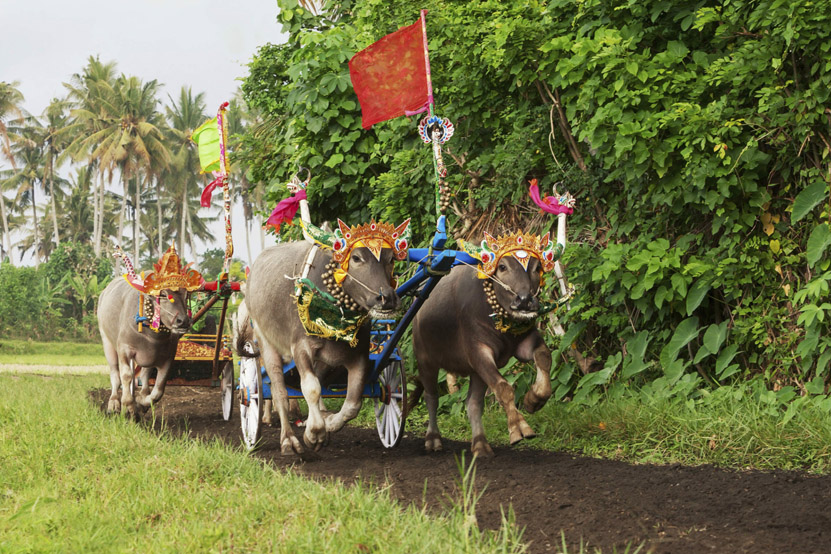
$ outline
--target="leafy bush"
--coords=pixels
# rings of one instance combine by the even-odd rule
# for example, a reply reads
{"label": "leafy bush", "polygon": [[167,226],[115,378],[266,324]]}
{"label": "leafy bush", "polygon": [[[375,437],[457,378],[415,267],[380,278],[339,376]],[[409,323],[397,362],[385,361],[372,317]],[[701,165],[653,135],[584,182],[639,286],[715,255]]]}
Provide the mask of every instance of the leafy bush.
{"label": "leafy bush", "polygon": [[415,243],[426,241],[433,221],[430,151],[416,138],[415,121],[399,118],[363,132],[346,62],[357,51],[416,18],[421,7],[429,8],[428,33],[438,114],[450,118],[457,130],[446,151],[453,194],[452,233],[466,238],[518,226],[535,231],[549,227],[526,198],[527,180],[537,177],[544,192],[556,184],[579,199],[565,261],[578,294],[564,320],[569,337],[551,342],[564,355],[574,343],[598,370],[584,375],[569,358],[554,369],[556,395],[589,402],[593,391],[620,379],[681,395],[758,374],[773,388],[795,386],[800,393],[826,386],[831,358],[827,294],[831,276],[828,177],[831,12],[827,3],[764,1],[674,3],[662,1],[622,3],[609,0],[518,2],[399,2],[391,7],[376,0],[340,3],[315,16],[291,0],[280,0],[279,18],[289,36],[287,45],[262,47],[242,88],[248,102],[268,123],[245,137],[239,154],[272,203],[285,196],[284,184],[300,163],[313,171],[310,199],[315,219],[361,221],[372,215],[392,220],[414,217]]}

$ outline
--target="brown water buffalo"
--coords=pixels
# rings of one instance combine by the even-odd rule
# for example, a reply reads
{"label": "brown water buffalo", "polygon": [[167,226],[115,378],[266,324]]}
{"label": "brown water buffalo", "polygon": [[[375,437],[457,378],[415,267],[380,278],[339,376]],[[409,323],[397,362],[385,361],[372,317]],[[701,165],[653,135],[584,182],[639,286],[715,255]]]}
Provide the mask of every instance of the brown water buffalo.
{"label": "brown water buffalo", "polygon": [[[354,335],[353,345],[346,341],[309,335],[300,319],[295,291],[296,279],[304,274],[320,290],[329,291],[342,300],[342,305],[373,316],[388,317],[400,304],[392,283],[393,264],[396,259],[406,259],[406,222],[397,228],[384,224],[374,223],[349,229],[340,223],[342,234],[328,244],[329,249],[317,249],[313,255],[310,251],[315,247],[305,242],[280,244],[264,250],[254,263],[248,279],[246,300],[261,356],[271,381],[272,396],[280,418],[281,430],[281,451],[285,454],[303,452],[303,448],[290,427],[282,365],[293,359],[299,372],[301,389],[309,409],[303,440],[308,448],[318,450],[327,442],[329,433],[337,431],[357,415],[361,405],[363,385],[370,370],[369,349],[370,327],[368,317]],[[342,367],[347,370],[347,395],[340,411],[324,417],[319,408],[321,381],[334,369]],[[385,229],[387,234],[379,238],[378,229]]]}
{"label": "brown water buffalo", "polygon": [[[106,358],[110,368],[112,391],[108,406],[108,412],[123,412],[133,417],[137,416],[136,403],[143,411],[160,400],[163,396],[169,368],[174,358],[180,337],[187,332],[190,324],[187,308],[187,289],[164,290],[159,303],[162,327],[157,333],[146,322],[139,333],[136,321],[140,293],[120,277],[113,280],[101,294],[97,315]],[[155,386],[149,396],[148,371],[142,373],[143,380],[141,389],[134,398],[131,389],[135,364],[146,370],[155,367],[157,371]],[[118,395],[119,385],[122,389],[120,401]]]}
{"label": "brown water buffalo", "polygon": [[436,416],[438,401],[437,377],[440,367],[453,374],[470,377],[467,407],[472,433],[471,451],[474,455],[487,456],[494,454],[486,439],[481,420],[485,392],[490,388],[506,413],[511,444],[536,435],[514,405],[514,390],[498,371],[514,356],[521,361],[534,361],[536,368],[536,380],[524,398],[524,408],[531,413],[542,407],[551,395],[550,374],[551,354],[534,325],[540,305],[538,298],[542,275],[541,259],[525,252],[521,259],[509,254],[496,259],[492,274],[486,279],[477,278],[477,268],[458,266],[441,280],[413,321],[413,340],[420,382],[409,405],[414,406],[422,389],[430,418],[424,444],[427,451],[439,451],[442,446]]}

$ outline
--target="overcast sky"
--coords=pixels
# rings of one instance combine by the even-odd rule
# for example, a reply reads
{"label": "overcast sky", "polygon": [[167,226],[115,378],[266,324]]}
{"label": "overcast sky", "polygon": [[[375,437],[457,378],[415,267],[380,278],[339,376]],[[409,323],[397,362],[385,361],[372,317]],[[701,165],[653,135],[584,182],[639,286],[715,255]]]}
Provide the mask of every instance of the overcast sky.
{"label": "overcast sky", "polygon": [[[230,98],[239,86],[239,79],[247,74],[246,65],[260,45],[285,41],[276,19],[278,8],[275,0],[243,0],[229,1],[207,0],[51,0],[0,0],[0,81],[19,81],[19,88],[25,97],[24,107],[32,114],[40,115],[53,97],[64,96],[64,85],[74,73],[80,73],[90,55],[99,55],[102,62],[116,61],[119,72],[146,80],[156,79],[164,85],[162,99],[167,103],[167,93],[176,98],[182,85],[192,86],[194,93],[204,92],[208,112],[214,112],[220,103]],[[235,209],[234,236],[236,254],[246,260],[241,211]],[[224,245],[222,223],[216,223],[216,246]],[[259,250],[258,240],[252,240],[252,256]],[[254,237],[259,237],[258,229],[252,229]],[[222,195],[215,195],[216,206]]]}

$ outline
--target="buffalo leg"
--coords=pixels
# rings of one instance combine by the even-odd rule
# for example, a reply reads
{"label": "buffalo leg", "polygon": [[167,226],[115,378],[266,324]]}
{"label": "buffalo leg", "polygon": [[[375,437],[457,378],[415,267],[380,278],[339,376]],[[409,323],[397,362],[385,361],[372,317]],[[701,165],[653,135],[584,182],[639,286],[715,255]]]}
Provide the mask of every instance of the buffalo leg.
{"label": "buffalo leg", "polygon": [[534,413],[545,405],[552,393],[551,386],[551,379],[550,374],[552,362],[551,352],[541,338],[531,335],[536,339],[531,356],[523,356],[528,349],[524,343],[520,345],[517,351],[517,358],[523,361],[529,361],[533,358],[536,370],[536,376],[535,381],[524,397],[523,404],[525,410],[530,413]]}
{"label": "buffalo leg", "polygon": [[467,399],[467,410],[472,432],[471,452],[475,456],[488,457],[493,455],[493,451],[486,439],[482,419],[485,394],[487,390],[487,386],[483,380],[476,374],[471,374]]}
{"label": "buffalo leg", "polygon": [[510,443],[514,444],[525,438],[530,438],[536,436],[534,432],[514,405],[514,392],[512,387],[499,372],[495,362],[493,352],[487,347],[483,345],[479,348],[475,365],[477,373],[494,393],[498,401],[506,413],[508,426]]}
{"label": "buffalo leg", "polygon": [[121,409],[121,403],[118,397],[118,391],[121,383],[118,354],[114,346],[107,340],[106,336],[102,333],[104,352],[110,369],[111,393],[108,403],[107,410],[108,413],[119,413]]}
{"label": "buffalo leg", "polygon": [[149,386],[149,382],[150,368],[142,368],[141,378],[142,380],[142,387],[139,395],[136,400],[139,406],[145,410],[151,407],[155,404],[163,397],[166,387],[167,378],[172,360],[169,360],[161,366],[157,366],[157,371],[154,385],[151,393],[147,395],[146,391]]}
{"label": "buffalo leg", "polygon": [[294,434],[289,421],[288,410],[288,400],[282,370],[282,358],[276,350],[264,341],[260,340],[262,359],[271,382],[272,401],[276,405],[280,423],[280,436],[281,454],[286,455],[294,453],[300,454],[304,451],[300,442]]}
{"label": "buffalo leg", "polygon": [[300,376],[301,390],[308,407],[308,414],[303,439],[306,446],[316,451],[323,447],[328,440],[328,435],[325,422],[319,408],[319,401],[321,397],[321,385],[314,372],[313,361],[313,356],[308,346],[304,344],[296,344],[292,349],[292,356]]}
{"label": "buffalo leg", "polygon": [[136,403],[130,389],[134,378],[134,370],[130,363],[130,359],[125,353],[119,353],[119,372],[121,380],[122,395],[121,396],[121,406],[122,412],[133,419],[137,418]]}
{"label": "buffalo leg", "polygon": [[[368,374],[368,359],[362,358],[356,363],[347,367],[347,392],[345,400],[340,410],[336,413],[328,415],[325,420],[327,432],[332,433],[338,431],[349,421],[355,418],[360,410],[362,402],[362,396],[365,376]],[[317,407],[318,411],[322,411],[319,403]]]}
{"label": "buffalo leg", "polygon": [[263,409],[262,423],[270,426],[274,423],[272,421],[273,399],[265,399],[263,403],[264,408]]}
{"label": "buffalo leg", "polygon": [[438,426],[437,419],[438,397],[438,385],[437,381],[438,369],[430,366],[425,362],[419,359],[419,378],[422,384],[424,391],[424,399],[428,412],[428,425],[425,437],[425,450],[428,452],[442,450],[441,435]]}

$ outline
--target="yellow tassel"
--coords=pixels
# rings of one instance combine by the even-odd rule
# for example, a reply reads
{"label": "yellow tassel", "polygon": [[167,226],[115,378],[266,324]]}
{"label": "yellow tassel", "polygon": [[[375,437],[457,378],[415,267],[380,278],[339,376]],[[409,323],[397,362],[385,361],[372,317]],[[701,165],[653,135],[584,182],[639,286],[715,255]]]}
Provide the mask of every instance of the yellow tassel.
{"label": "yellow tassel", "polygon": [[334,278],[337,284],[340,285],[345,279],[347,275],[347,271],[341,268],[337,268],[333,273]]}

